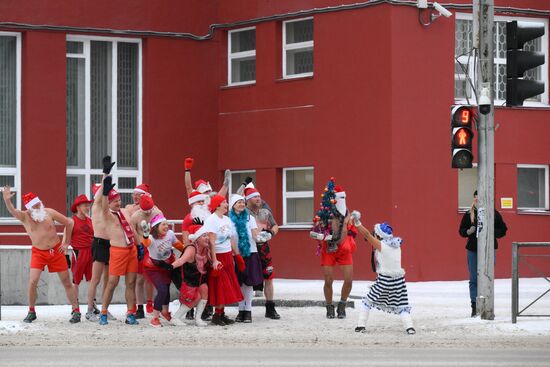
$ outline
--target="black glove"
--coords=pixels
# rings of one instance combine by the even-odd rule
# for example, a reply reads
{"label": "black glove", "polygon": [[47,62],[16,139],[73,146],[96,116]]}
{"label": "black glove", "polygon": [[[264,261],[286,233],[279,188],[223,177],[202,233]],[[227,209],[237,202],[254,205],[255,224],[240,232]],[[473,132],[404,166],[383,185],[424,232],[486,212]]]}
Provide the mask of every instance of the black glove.
{"label": "black glove", "polygon": [[247,177],[246,177],[243,183],[244,187],[245,186],[252,182],[254,180],[249,176]]}
{"label": "black glove", "polygon": [[193,219],[192,223],[196,225],[203,225],[204,223],[205,222],[198,217],[197,217],[193,218]]}
{"label": "black glove", "polygon": [[143,244],[139,244],[138,246],[137,244],[137,257],[138,261],[139,261],[143,260],[145,251],[144,246]]}
{"label": "black glove", "polygon": [[166,270],[171,271],[174,269],[172,265],[167,263],[163,261],[159,261],[155,264],[159,267]]}
{"label": "black glove", "polygon": [[103,194],[104,196],[108,196],[110,191],[113,189],[116,184],[113,184],[112,181],[112,177],[110,176],[108,176],[104,178],[103,183]]}
{"label": "black glove", "polygon": [[103,165],[103,173],[108,174],[106,175],[110,174],[112,168],[115,164],[115,162],[111,162],[111,156],[105,156],[102,161]]}

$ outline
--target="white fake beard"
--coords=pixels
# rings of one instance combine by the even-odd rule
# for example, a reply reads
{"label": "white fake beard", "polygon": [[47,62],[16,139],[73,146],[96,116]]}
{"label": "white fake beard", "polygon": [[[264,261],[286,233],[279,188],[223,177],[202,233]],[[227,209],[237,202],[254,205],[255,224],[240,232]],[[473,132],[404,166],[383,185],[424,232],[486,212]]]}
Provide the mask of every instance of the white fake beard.
{"label": "white fake beard", "polygon": [[345,197],[337,199],[336,204],[335,203],[336,208],[341,215],[344,216],[346,215],[346,206]]}
{"label": "white fake beard", "polygon": [[46,212],[43,204],[41,204],[39,209],[35,209],[31,208],[30,210],[30,214],[32,219],[37,222],[43,222],[45,219],[47,215],[47,212]]}
{"label": "white fake beard", "polygon": [[211,215],[210,211],[208,209],[208,204],[205,204],[201,205],[194,205],[191,211],[191,217],[194,218],[198,218],[202,220],[202,221],[206,220],[207,217]]}

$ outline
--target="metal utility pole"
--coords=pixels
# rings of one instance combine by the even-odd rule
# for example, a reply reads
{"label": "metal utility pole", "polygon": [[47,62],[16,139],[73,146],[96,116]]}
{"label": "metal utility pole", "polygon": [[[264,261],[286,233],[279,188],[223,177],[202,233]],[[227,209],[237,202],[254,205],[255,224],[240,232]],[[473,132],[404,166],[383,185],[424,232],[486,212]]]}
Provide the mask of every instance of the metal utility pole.
{"label": "metal utility pole", "polygon": [[479,60],[477,72],[476,88],[478,104],[482,95],[487,96],[490,101],[490,111],[486,114],[479,113],[480,108],[478,106],[478,153],[479,157],[478,170],[478,216],[477,239],[478,280],[477,309],[482,319],[489,320],[494,320],[494,89],[493,71],[494,67],[493,43],[494,21],[494,0],[474,0],[473,8],[474,40],[474,46],[479,52]]}

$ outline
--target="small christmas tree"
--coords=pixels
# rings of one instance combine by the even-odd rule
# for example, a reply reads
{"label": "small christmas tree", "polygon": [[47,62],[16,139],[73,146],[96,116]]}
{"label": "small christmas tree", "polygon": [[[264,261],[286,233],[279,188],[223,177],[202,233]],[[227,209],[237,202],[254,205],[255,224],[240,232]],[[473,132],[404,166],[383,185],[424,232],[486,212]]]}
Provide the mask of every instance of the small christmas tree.
{"label": "small christmas tree", "polygon": [[313,227],[313,231],[318,233],[322,233],[325,235],[332,233],[332,220],[334,217],[336,210],[335,203],[336,203],[334,187],[335,187],[334,180],[332,176],[323,190],[322,198],[319,209],[313,219],[314,226]]}

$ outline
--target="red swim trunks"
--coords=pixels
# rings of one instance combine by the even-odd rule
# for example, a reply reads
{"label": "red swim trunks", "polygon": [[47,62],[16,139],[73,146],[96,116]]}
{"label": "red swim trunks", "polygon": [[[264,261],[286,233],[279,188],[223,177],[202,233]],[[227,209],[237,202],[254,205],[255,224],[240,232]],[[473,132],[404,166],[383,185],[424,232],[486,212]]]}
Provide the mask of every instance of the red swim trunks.
{"label": "red swim trunks", "polygon": [[41,250],[33,246],[32,248],[31,259],[30,267],[36,269],[44,270],[45,266],[47,266],[50,273],[60,272],[68,270],[68,266],[66,258],[64,253],[60,253],[59,250],[61,243],[58,243],[54,248],[47,250]]}
{"label": "red swim trunks", "polygon": [[353,265],[353,259],[352,255],[355,250],[356,246],[353,236],[348,235],[344,240],[339,246],[337,251],[329,253],[327,251],[327,245],[324,240],[323,243],[321,253],[321,266],[348,265]]}
{"label": "red swim trunks", "polygon": [[123,276],[129,273],[137,273],[138,269],[137,251],[136,246],[133,245],[128,247],[122,247],[110,246],[109,275],[118,276]]}

